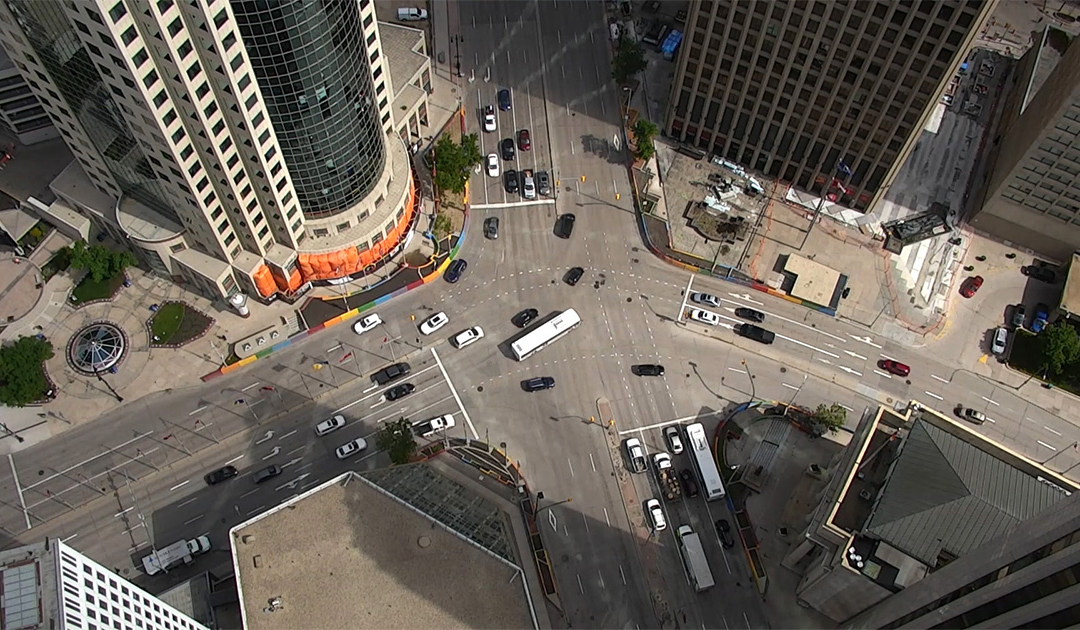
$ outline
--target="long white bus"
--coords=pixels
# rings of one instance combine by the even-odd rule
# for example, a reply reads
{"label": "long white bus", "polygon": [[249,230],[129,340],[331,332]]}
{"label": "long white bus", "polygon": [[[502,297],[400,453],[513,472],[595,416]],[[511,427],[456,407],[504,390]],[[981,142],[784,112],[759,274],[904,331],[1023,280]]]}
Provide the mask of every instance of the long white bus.
{"label": "long white bus", "polygon": [[705,491],[707,500],[711,501],[724,498],[725,492],[720,474],[717,467],[710,447],[705,429],[701,423],[686,425],[685,431],[702,486]]}
{"label": "long white bus", "polygon": [[535,327],[519,339],[511,344],[511,348],[517,360],[522,361],[564,335],[581,323],[581,319],[573,309],[568,309],[544,324]]}

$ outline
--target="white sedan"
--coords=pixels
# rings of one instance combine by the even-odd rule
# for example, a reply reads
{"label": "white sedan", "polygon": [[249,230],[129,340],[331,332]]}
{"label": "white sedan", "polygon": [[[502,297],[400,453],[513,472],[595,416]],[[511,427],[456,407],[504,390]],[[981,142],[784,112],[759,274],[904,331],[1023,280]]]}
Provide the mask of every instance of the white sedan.
{"label": "white sedan", "polygon": [[494,153],[487,155],[486,162],[486,168],[489,176],[495,178],[499,177],[500,171],[498,156]]}
{"label": "white sedan", "polygon": [[317,436],[323,436],[344,427],[346,423],[346,419],[342,415],[338,414],[318,424],[315,430]]}
{"label": "white sedan", "polygon": [[371,314],[361,319],[353,325],[354,332],[359,335],[371,330],[384,322],[378,314]]}
{"label": "white sedan", "polygon": [[420,332],[425,335],[430,335],[447,324],[449,320],[445,312],[440,312],[433,315],[420,324]]}
{"label": "white sedan", "polygon": [[366,449],[366,441],[362,438],[357,438],[341,446],[336,449],[336,455],[338,459],[345,459]]}
{"label": "white sedan", "polygon": [[494,107],[491,105],[486,105],[483,111],[483,127],[485,132],[495,132],[497,128]]}
{"label": "white sedan", "polygon": [[646,512],[651,522],[652,530],[659,531],[666,529],[666,520],[659,500],[655,499],[648,499],[645,504]]}
{"label": "white sedan", "polygon": [[701,309],[692,308],[689,312],[689,318],[696,321],[713,326],[719,325],[720,320],[718,315],[709,311]]}
{"label": "white sedan", "polygon": [[468,329],[457,335],[454,339],[454,343],[459,349],[467,346],[484,337],[484,332],[481,327],[477,326]]}

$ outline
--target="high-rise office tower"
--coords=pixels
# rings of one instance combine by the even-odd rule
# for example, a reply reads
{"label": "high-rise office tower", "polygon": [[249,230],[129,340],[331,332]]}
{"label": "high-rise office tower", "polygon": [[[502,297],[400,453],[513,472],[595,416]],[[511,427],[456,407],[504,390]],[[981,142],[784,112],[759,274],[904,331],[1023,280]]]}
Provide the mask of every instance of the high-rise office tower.
{"label": "high-rise office tower", "polygon": [[843,205],[866,211],[882,196],[916,142],[933,109],[998,0],[881,0],[874,2],[839,0],[799,2],[792,0],[691,0],[664,128],[670,136],[804,189],[836,196]]}
{"label": "high-rise office tower", "polygon": [[419,204],[406,145],[394,132],[391,107],[394,95],[371,0],[11,0],[0,5],[0,39],[78,160],[51,185],[61,202],[90,219],[94,229],[129,244],[151,270],[185,281],[210,296],[229,297],[241,291],[266,298],[294,294],[312,280],[336,278],[371,268],[403,244]]}

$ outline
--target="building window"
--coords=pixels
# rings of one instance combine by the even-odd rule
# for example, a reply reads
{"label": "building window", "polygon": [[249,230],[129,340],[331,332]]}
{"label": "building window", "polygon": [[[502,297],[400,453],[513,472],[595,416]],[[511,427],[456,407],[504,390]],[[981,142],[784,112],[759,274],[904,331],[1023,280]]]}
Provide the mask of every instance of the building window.
{"label": "building window", "polygon": [[171,36],[175,37],[182,29],[183,27],[181,19],[177,16],[168,26],[168,30]]}
{"label": "building window", "polygon": [[109,10],[109,16],[113,23],[115,23],[125,16],[127,13],[126,8],[124,7],[122,2],[118,2]]}
{"label": "building window", "polygon": [[178,47],[178,52],[180,59],[185,59],[193,50],[192,46],[189,39],[185,39],[183,43]]}

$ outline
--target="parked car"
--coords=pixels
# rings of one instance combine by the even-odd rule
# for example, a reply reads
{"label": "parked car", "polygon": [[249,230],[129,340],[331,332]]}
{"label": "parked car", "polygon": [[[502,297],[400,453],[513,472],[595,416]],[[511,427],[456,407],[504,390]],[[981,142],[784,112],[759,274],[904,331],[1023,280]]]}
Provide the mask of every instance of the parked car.
{"label": "parked car", "polygon": [[963,282],[960,291],[961,295],[966,298],[971,298],[979,289],[983,285],[983,280],[982,276],[975,276],[967,279]]}
{"label": "parked car", "polygon": [[212,547],[209,539],[207,535],[202,535],[187,541],[187,545],[190,556],[199,555],[210,551]]}
{"label": "parked car", "polygon": [[957,409],[958,414],[963,418],[975,424],[981,424],[985,423],[986,419],[985,415],[981,412],[977,410],[960,406],[958,406]]}
{"label": "parked car", "polygon": [[878,362],[878,366],[885,371],[898,376],[905,377],[910,374],[910,367],[904,364],[891,359],[885,359]]}
{"label": "parked car", "polygon": [[504,174],[504,182],[505,188],[508,193],[515,194],[519,191],[519,176],[517,171],[513,169],[507,169]]}
{"label": "parked car", "polygon": [[651,527],[654,531],[661,531],[667,528],[666,520],[660,502],[658,499],[653,498],[646,501],[645,504],[646,513],[649,519]]}
{"label": "parked car", "polygon": [[276,465],[271,465],[260,470],[253,474],[253,479],[254,483],[258,484],[281,474],[282,468]]}
{"label": "parked car", "polygon": [[493,153],[487,155],[486,160],[486,169],[488,176],[495,178],[499,177],[500,173],[500,168],[497,155]]}
{"label": "parked car", "polygon": [[718,519],[715,524],[716,529],[722,544],[726,548],[733,548],[735,543],[731,531],[730,525],[726,519]]}
{"label": "parked car", "polygon": [[668,426],[663,429],[663,435],[668,445],[670,451],[674,454],[681,454],[684,449],[679,430],[677,426]]}
{"label": "parked car", "polygon": [[443,432],[457,425],[452,414],[447,414],[414,423],[412,427],[415,434],[422,438],[427,438],[439,432]]}
{"label": "parked car", "polygon": [[460,279],[468,264],[466,260],[462,259],[456,259],[448,267],[444,277],[448,283],[455,283]]}
{"label": "parked car", "polygon": [[547,196],[551,194],[550,179],[548,172],[544,171],[540,171],[536,173],[536,181],[538,192],[541,195]]}
{"label": "parked car", "polygon": [[1003,356],[1006,350],[1008,337],[1008,329],[1003,326],[996,328],[993,336],[991,349],[993,354],[997,356]]}
{"label": "parked car", "polygon": [[529,131],[526,129],[521,129],[518,133],[518,148],[523,151],[527,151],[531,149],[531,141]]}
{"label": "parked car", "polygon": [[689,311],[689,319],[712,326],[717,326],[720,322],[719,316],[717,314],[701,309],[691,308]]}
{"label": "parked car", "polygon": [[772,344],[776,338],[773,332],[755,325],[746,323],[739,326],[739,331],[742,336],[759,342],[763,344]]}
{"label": "parked car", "polygon": [[556,222],[555,233],[558,237],[565,239],[569,239],[572,235],[576,218],[574,214],[568,213],[560,215]]}
{"label": "parked car", "polygon": [[503,159],[511,162],[515,157],[514,141],[510,138],[504,138],[500,144],[500,152]]}
{"label": "parked car", "polygon": [[381,386],[389,383],[397,379],[408,375],[411,370],[411,366],[405,362],[401,362],[386,367],[372,374],[371,379],[374,383]]}
{"label": "parked car", "polygon": [[391,401],[396,401],[414,392],[416,387],[410,383],[402,383],[386,391],[385,396],[386,400]]}
{"label": "parked car", "polygon": [[719,308],[721,303],[718,297],[707,293],[697,292],[693,292],[690,296],[690,300],[696,303],[708,306],[715,308]]}
{"label": "parked car", "polygon": [[735,316],[754,322],[760,323],[764,321],[765,317],[764,313],[751,308],[739,307],[734,310]]}
{"label": "parked car", "polygon": [[521,382],[523,390],[530,393],[555,388],[555,381],[553,377],[547,376],[542,377],[534,377]]}
{"label": "parked car", "polygon": [[1033,320],[1031,330],[1036,333],[1041,332],[1045,327],[1048,321],[1049,311],[1049,307],[1044,303],[1038,303],[1036,306]]}
{"label": "parked car", "polygon": [[1016,328],[1023,328],[1026,320],[1026,307],[1022,304],[1015,304],[1013,308],[1011,320],[1011,324]]}
{"label": "parked car", "polygon": [[226,465],[211,472],[204,475],[204,481],[209,485],[215,485],[234,477],[238,475],[238,471],[233,465]]}
{"label": "parked car", "polygon": [[420,332],[425,335],[429,335],[435,332],[447,324],[449,320],[445,312],[438,312],[423,321],[420,325]]}
{"label": "parked car", "polygon": [[525,169],[519,172],[519,176],[521,180],[521,195],[527,200],[532,200],[536,198],[536,187],[532,169]]}
{"label": "parked car", "polygon": [[488,217],[484,222],[484,231],[485,237],[492,240],[496,240],[498,237],[499,219],[496,217]]}
{"label": "parked car", "polygon": [[691,498],[698,496],[699,491],[697,485],[693,472],[689,469],[683,469],[679,474],[684,490],[687,496]]}
{"label": "parked car", "polygon": [[504,88],[499,90],[497,94],[497,99],[500,111],[509,111],[512,107],[510,90]]}
{"label": "parked car", "polygon": [[1054,270],[1048,267],[1039,265],[1030,265],[1022,268],[1022,273],[1026,276],[1048,283],[1054,283],[1056,279],[1056,274]]}
{"label": "parked car", "polygon": [[646,471],[646,460],[643,448],[639,438],[629,438],[625,440],[624,445],[631,468],[631,472],[642,473]]}
{"label": "parked car", "polygon": [[371,314],[362,318],[353,325],[353,332],[359,335],[371,330],[384,322],[378,314]]}
{"label": "parked car", "polygon": [[458,334],[453,340],[456,347],[460,349],[465,347],[484,337],[484,332],[481,327],[477,326],[468,329]]}
{"label": "parked car", "polygon": [[570,286],[575,286],[584,275],[584,270],[580,267],[574,267],[569,270],[563,280]]}
{"label": "parked car", "polygon": [[532,308],[528,308],[521,311],[512,317],[511,321],[517,328],[524,328],[537,318],[539,314],[537,309]]}
{"label": "parked car", "polygon": [[335,452],[338,459],[345,459],[361,452],[366,449],[367,444],[365,438],[356,438],[338,447]]}
{"label": "parked car", "polygon": [[324,436],[345,426],[346,424],[346,420],[344,416],[340,414],[337,414],[317,424],[315,428],[315,432],[317,436]]}
{"label": "parked car", "polygon": [[483,110],[483,128],[485,132],[492,133],[497,130],[496,117],[494,107],[490,105],[486,105]]}
{"label": "parked car", "polygon": [[631,372],[636,375],[641,376],[663,376],[665,372],[664,366],[657,364],[640,364],[631,366]]}

